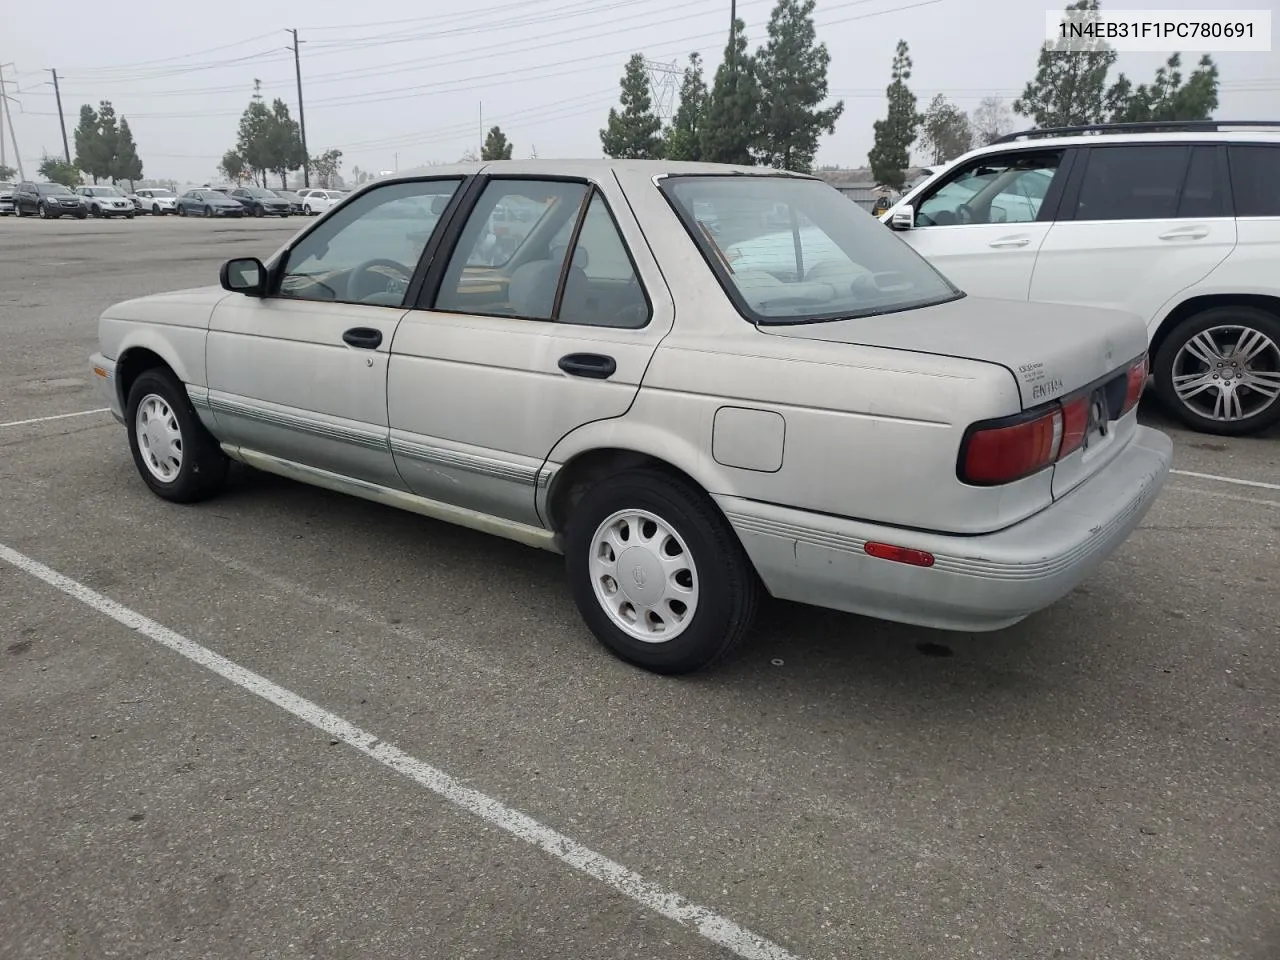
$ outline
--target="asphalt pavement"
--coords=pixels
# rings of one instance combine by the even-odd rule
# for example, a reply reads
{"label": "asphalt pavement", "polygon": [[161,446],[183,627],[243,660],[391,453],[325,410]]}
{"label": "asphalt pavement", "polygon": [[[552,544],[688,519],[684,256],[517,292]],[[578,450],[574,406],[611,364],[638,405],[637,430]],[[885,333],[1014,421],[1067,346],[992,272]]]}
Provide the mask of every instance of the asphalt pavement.
{"label": "asphalt pavement", "polygon": [[223,258],[272,253],[303,220],[20,221],[0,219],[0,924],[0,958],[271,958],[687,958],[1277,960],[1280,949],[1280,434],[1232,440],[1184,432],[1146,401],[1142,418],[1175,435],[1175,475],[1139,530],[1090,582],[1050,609],[998,635],[947,635],[772,601],[743,650],[709,674],[673,679],[646,674],[608,656],[581,625],[554,555],[240,468],[221,498],[190,508],[160,502],[137,478],[123,428],[100,409],[87,369],[99,312],[118,299],[215,282]]}

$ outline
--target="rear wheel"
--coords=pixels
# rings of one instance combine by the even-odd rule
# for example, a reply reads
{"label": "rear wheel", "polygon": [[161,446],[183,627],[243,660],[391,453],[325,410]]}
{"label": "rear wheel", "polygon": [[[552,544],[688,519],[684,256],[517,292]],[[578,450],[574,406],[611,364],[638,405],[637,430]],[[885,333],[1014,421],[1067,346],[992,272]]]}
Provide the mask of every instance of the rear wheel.
{"label": "rear wheel", "polygon": [[130,389],[127,408],[130,447],[137,468],[144,481],[153,492],[164,499],[179,503],[194,502],[211,496],[220,489],[226,478],[229,462],[216,441],[199,420],[182,385],[171,372],[163,368],[154,368],[141,373]]}
{"label": "rear wheel", "polygon": [[566,538],[566,568],[571,590],[581,615],[598,640],[620,658],[657,673],[678,674],[701,670],[721,658],[743,639],[755,614],[760,588],[759,580],[732,528],[704,494],[686,482],[660,471],[645,469],[609,477],[588,490],[571,515]]}
{"label": "rear wheel", "polygon": [[157,204],[153,204],[151,211],[153,216],[161,216],[161,207]]}
{"label": "rear wheel", "polygon": [[1170,411],[1188,426],[1200,432],[1231,436],[1250,435],[1280,421],[1280,317],[1255,307],[1230,306],[1207,309],[1180,323],[1167,337],[1157,353],[1154,368],[1157,393]]}
{"label": "rear wheel", "polygon": [[205,206],[204,211],[204,215],[207,219],[213,217],[213,211],[211,206]]}

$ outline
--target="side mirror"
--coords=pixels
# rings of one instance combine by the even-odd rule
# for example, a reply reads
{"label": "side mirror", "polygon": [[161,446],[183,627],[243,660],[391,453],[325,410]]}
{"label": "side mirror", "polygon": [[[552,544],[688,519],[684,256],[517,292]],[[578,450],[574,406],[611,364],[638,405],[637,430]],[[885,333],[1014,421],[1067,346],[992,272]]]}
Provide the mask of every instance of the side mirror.
{"label": "side mirror", "polygon": [[890,225],[893,230],[909,230],[914,228],[915,218],[915,211],[913,206],[908,204],[898,208],[893,214],[890,220]]}
{"label": "side mirror", "polygon": [[249,257],[232,259],[224,262],[220,270],[220,285],[227,291],[260,297],[266,294],[267,271],[263,263],[258,258]]}

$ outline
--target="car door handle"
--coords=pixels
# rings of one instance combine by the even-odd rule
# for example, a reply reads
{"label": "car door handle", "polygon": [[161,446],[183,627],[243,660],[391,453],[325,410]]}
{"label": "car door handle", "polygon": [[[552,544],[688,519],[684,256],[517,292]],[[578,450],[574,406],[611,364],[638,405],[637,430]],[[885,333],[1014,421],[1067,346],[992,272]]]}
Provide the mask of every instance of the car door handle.
{"label": "car door handle", "polygon": [[599,379],[607,379],[615,373],[617,368],[616,361],[611,357],[603,355],[587,353],[576,353],[564,356],[558,361],[559,368],[566,373],[571,375]]}
{"label": "car door handle", "polygon": [[993,241],[988,245],[992,248],[1024,247],[1029,244],[1031,238],[1025,237],[1012,237],[1010,238],[1005,238]]}
{"label": "car door handle", "polygon": [[1159,239],[1164,240],[1188,240],[1201,239],[1207,237],[1209,233],[1209,229],[1204,227],[1179,228],[1160,235]]}
{"label": "car door handle", "polygon": [[343,341],[350,346],[365,349],[375,349],[382,343],[382,332],[376,329],[356,327],[343,332]]}

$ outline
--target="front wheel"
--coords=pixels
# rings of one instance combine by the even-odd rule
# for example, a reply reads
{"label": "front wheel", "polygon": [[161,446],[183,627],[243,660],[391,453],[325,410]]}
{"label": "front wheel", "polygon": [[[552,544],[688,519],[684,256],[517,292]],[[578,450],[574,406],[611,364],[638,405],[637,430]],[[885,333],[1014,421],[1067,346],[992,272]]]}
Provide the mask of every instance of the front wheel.
{"label": "front wheel", "polygon": [[566,538],[566,568],[570,587],[581,615],[598,640],[620,658],[657,673],[682,674],[708,667],[742,641],[755,615],[761,584],[734,531],[706,495],[686,482],[656,470],[645,469],[610,477],[588,490],[571,515]]}
{"label": "front wheel", "polygon": [[206,206],[203,211],[206,218],[212,218],[214,214],[212,209],[210,206]]}
{"label": "front wheel", "polygon": [[42,201],[38,206],[38,214],[41,219],[49,219],[50,215],[47,207]]}
{"label": "front wheel", "polygon": [[155,494],[171,502],[188,503],[208,498],[220,489],[227,475],[229,460],[198,418],[182,385],[172,373],[162,368],[154,368],[141,373],[130,389],[127,410],[130,448],[137,468],[144,481]]}
{"label": "front wheel", "polygon": [[1157,394],[1167,408],[1186,425],[1200,432],[1226,436],[1242,436],[1256,433],[1280,421],[1280,316],[1249,306],[1229,306],[1206,309],[1179,324],[1167,337],[1155,356],[1154,370]]}

